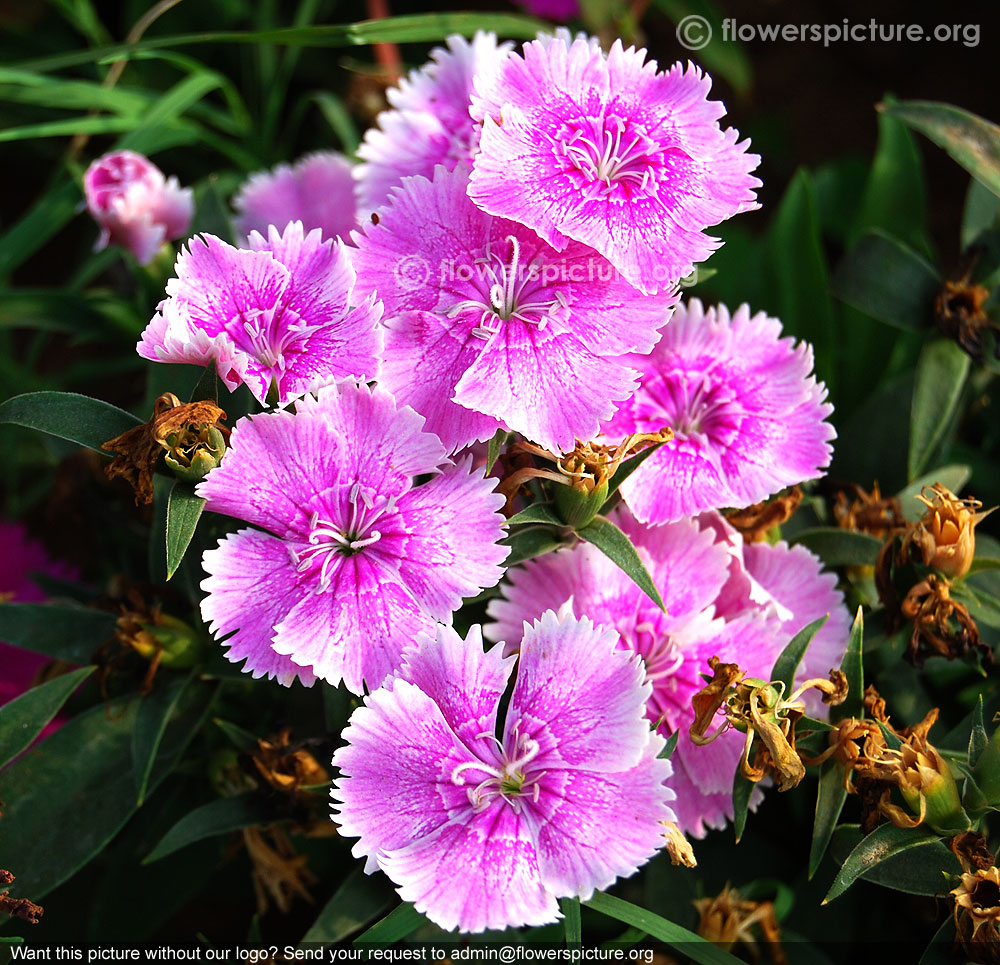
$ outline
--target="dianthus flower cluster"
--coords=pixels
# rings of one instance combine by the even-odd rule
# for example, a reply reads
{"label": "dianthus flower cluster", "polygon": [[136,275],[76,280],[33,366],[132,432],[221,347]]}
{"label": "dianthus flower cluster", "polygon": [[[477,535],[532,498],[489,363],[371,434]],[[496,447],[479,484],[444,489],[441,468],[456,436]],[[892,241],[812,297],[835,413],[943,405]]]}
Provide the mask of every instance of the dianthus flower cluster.
{"label": "dianthus flower cluster", "polygon": [[[264,409],[237,422],[221,463],[197,487],[209,510],[247,523],[205,553],[202,616],[234,661],[254,676],[342,685],[362,697],[336,754],[335,819],[371,872],[381,868],[416,907],[444,928],[472,931],[553,921],[562,898],[583,898],[636,871],[665,841],[665,822],[697,837],[729,817],[741,738],[729,733],[705,748],[691,743],[692,703],[712,656],[764,677],[793,634],[821,615],[831,614],[803,660],[802,676],[824,676],[842,657],[849,625],[836,581],[807,550],[780,542],[748,545],[719,511],[749,506],[823,473],[831,456],[826,389],[813,378],[811,348],[783,336],[777,318],[679,300],[680,281],[721,244],[708,229],[755,206],[758,158],[733,129],[720,127],[724,106],[709,99],[710,79],[692,64],[661,71],[642,51],[559,32],[515,49],[489,34],[452,39],[387,95],[390,107],[364,137],[357,165],[328,152],[252,176],[235,198],[238,247],[210,234],[190,238],[138,349],[149,360],[213,366],[230,391],[245,385]],[[530,451],[550,452],[565,476],[564,456],[581,440],[623,453],[640,437],[662,445],[625,482],[608,520],[632,543],[666,606],[665,611],[593,544],[578,542],[505,571],[509,549],[496,482],[466,448],[518,433]],[[486,610],[489,620],[462,639],[450,624],[465,602],[500,584]],[[659,755],[674,732],[680,737],[671,762]]]}

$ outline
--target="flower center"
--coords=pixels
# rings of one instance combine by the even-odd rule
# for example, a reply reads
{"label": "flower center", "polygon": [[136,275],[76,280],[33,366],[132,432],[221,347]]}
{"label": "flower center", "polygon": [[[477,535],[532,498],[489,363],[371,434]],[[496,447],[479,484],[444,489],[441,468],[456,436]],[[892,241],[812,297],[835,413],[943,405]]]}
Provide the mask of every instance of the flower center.
{"label": "flower center", "polygon": [[651,622],[646,621],[636,625],[632,631],[633,649],[642,656],[646,666],[647,680],[654,682],[674,675],[684,662],[684,656],[672,634],[656,630]]}
{"label": "flower center", "polygon": [[284,373],[286,366],[285,356],[296,343],[302,340],[319,326],[304,322],[294,311],[276,304],[270,308],[241,311],[231,319],[227,326],[234,335],[237,344],[251,355],[263,366],[278,369],[279,373]]}
{"label": "flower center", "polygon": [[655,412],[657,424],[668,422],[673,428],[677,437],[705,435],[720,445],[728,445],[738,436],[743,412],[735,393],[710,372],[675,372],[663,379],[647,384],[652,401],[651,415]]}
{"label": "flower center", "polygon": [[480,313],[479,324],[472,330],[472,335],[487,341],[500,330],[504,322],[514,319],[544,330],[552,314],[568,307],[568,301],[561,290],[546,291],[544,267],[533,261],[522,265],[520,247],[517,237],[510,235],[505,240],[510,246],[510,256],[506,258],[490,250],[490,245],[473,263],[473,276],[479,290],[478,296],[457,302],[446,312],[450,318],[469,311]]}
{"label": "flower center", "polygon": [[[495,767],[479,761],[462,764],[454,768],[451,775],[452,784],[462,786],[466,784],[463,773],[470,770],[486,773],[487,777],[474,787],[467,788],[467,795],[475,813],[486,810],[498,796],[509,804],[519,814],[521,810],[521,799],[530,796],[534,802],[538,801],[541,787],[540,782],[546,771],[533,772],[528,766],[540,751],[539,743],[527,735],[520,734],[518,723],[513,730],[513,747],[510,753],[500,745],[500,765]],[[494,740],[499,745],[496,737],[489,731],[476,735],[476,739]]]}
{"label": "flower center", "polygon": [[613,191],[615,185],[626,185],[643,192],[655,178],[651,155],[656,151],[657,145],[647,137],[642,130],[617,115],[609,115],[602,121],[570,125],[560,144],[561,152],[573,167],[582,173],[590,183],[603,183],[601,194],[605,196]]}
{"label": "flower center", "polygon": [[338,556],[348,556],[353,555],[381,540],[382,533],[373,525],[395,509],[396,497],[377,495],[363,488],[356,482],[349,490],[347,520],[343,525],[321,517],[318,511],[312,513],[306,548],[298,550],[291,550],[292,560],[299,572],[303,572],[319,563],[320,567],[318,593],[330,591],[334,565]]}

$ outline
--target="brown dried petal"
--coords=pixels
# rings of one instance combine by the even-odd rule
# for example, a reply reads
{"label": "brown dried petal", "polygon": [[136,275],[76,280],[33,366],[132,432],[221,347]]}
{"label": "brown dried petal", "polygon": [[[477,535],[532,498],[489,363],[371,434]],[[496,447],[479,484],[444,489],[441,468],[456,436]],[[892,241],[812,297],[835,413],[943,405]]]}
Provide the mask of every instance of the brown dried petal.
{"label": "brown dried petal", "polygon": [[744,676],[737,664],[722,663],[717,656],[712,656],[708,662],[713,672],[713,676],[702,689],[693,696],[692,702],[695,713],[695,719],[688,730],[694,744],[705,744],[710,742],[721,732],[722,726],[709,737],[705,736],[709,725],[728,696],[732,686]]}

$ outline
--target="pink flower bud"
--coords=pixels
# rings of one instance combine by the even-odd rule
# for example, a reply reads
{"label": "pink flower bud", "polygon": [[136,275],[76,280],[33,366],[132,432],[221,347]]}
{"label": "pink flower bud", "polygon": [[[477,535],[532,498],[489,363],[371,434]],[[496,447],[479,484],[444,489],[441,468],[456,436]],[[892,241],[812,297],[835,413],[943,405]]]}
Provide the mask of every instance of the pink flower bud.
{"label": "pink flower bud", "polygon": [[142,265],[149,263],[164,242],[186,235],[193,213],[193,197],[191,189],[180,187],[176,177],[165,179],[163,173],[145,157],[135,152],[125,150],[108,154],[91,163],[84,177],[84,187],[88,209],[102,229],[96,250],[115,244],[128,249]]}

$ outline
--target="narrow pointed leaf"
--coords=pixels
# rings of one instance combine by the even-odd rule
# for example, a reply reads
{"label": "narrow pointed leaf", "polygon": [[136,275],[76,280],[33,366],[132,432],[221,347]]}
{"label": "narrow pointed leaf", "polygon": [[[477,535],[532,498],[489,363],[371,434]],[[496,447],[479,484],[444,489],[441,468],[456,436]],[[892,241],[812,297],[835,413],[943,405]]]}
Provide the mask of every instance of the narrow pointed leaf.
{"label": "narrow pointed leaf", "polygon": [[345,47],[384,43],[422,43],[438,41],[457,33],[471,38],[477,30],[493,31],[503,37],[531,40],[548,26],[542,21],[519,15],[494,12],[487,13],[423,13],[363,21],[349,24],[301,26],[254,31],[218,31],[151,37],[134,44],[119,44],[55,55],[11,65],[14,69],[36,72],[48,72],[85,64],[128,58],[144,51],[210,43],[266,44],[325,47]]}
{"label": "narrow pointed leaf", "polygon": [[103,443],[140,424],[140,420],[132,414],[100,400],[74,393],[42,391],[15,396],[0,404],[0,423],[10,423],[36,429],[82,445],[100,452]]}
{"label": "narrow pointed leaf", "polygon": [[90,663],[96,649],[106,642],[115,630],[115,618],[112,614],[70,605],[46,604],[0,603],[0,639],[15,646],[78,665]]}
{"label": "narrow pointed leaf", "polygon": [[833,759],[828,759],[821,767],[818,784],[812,838],[810,848],[808,876],[811,881],[818,869],[826,852],[847,796],[844,780],[843,767]]}
{"label": "narrow pointed leaf", "polygon": [[510,526],[528,523],[542,523],[561,527],[565,525],[548,503],[535,503],[508,519],[505,525]]}
{"label": "narrow pointed leaf", "polygon": [[664,747],[658,755],[659,759],[670,759],[675,751],[678,743],[680,731],[679,729],[673,732],[666,740]]}
{"label": "narrow pointed leaf", "polygon": [[170,718],[176,710],[185,689],[192,680],[191,675],[172,680],[165,686],[159,686],[149,694],[141,699],[132,736],[132,760],[137,790],[136,798],[138,807],[144,803],[153,766]]}
{"label": "narrow pointed leaf", "polygon": [[622,569],[647,595],[662,610],[666,609],[662,599],[638,553],[627,536],[614,523],[602,516],[596,516],[590,523],[579,531],[580,536],[599,549]]}
{"label": "narrow pointed leaf", "polygon": [[995,194],[1000,196],[1000,127],[972,113],[945,103],[925,101],[903,101],[879,105],[879,110],[897,118],[926,136],[944,150],[961,166]]}
{"label": "narrow pointed leaf", "polygon": [[170,491],[166,513],[166,575],[168,580],[174,575],[181,563],[193,537],[206,501],[197,495],[187,486],[177,480]]}
{"label": "narrow pointed leaf", "polygon": [[329,900],[303,938],[301,943],[322,942],[339,942],[349,937],[381,915],[394,903],[395,895],[391,884],[384,875],[365,875],[362,866],[358,866],[348,874]]}
{"label": "narrow pointed leaf", "polygon": [[922,330],[930,327],[933,319],[934,299],[941,286],[941,279],[935,268],[923,257],[896,239],[876,230],[863,235],[841,262],[830,281],[833,294],[865,315],[902,330]]}
{"label": "narrow pointed leaf", "polygon": [[945,434],[961,398],[971,363],[970,357],[953,341],[946,339],[937,339],[926,344],[922,351],[918,362],[910,415],[910,442],[908,456],[908,479],[913,480],[924,472]]}
{"label": "narrow pointed leaf", "polygon": [[820,557],[827,566],[855,566],[874,565],[883,542],[870,535],[833,527],[817,527],[797,533],[792,540],[795,544],[801,544]]}
{"label": "narrow pointed leaf", "polygon": [[749,801],[755,785],[745,777],[737,767],[734,777],[733,787],[734,827],[735,840],[738,844],[743,835],[747,821]]}
{"label": "narrow pointed leaf", "polygon": [[558,903],[564,918],[565,941],[568,946],[581,945],[582,939],[581,906],[578,898],[561,898]]}
{"label": "narrow pointed leaf", "polygon": [[272,819],[272,814],[263,799],[255,792],[247,792],[235,796],[218,799],[193,810],[178,821],[164,836],[145,859],[144,863],[154,862],[190,844],[218,835],[266,823]]}
{"label": "narrow pointed leaf", "polygon": [[94,671],[95,667],[87,666],[55,678],[32,688],[0,707],[0,769],[22,752],[43,730],[82,681]]}
{"label": "narrow pointed leaf", "polygon": [[769,680],[773,682],[782,681],[785,685],[785,695],[790,694],[794,688],[795,674],[810,643],[829,618],[829,613],[810,623],[795,635],[781,653],[773,666]]}
{"label": "narrow pointed leaf", "polygon": [[973,718],[968,747],[968,762],[970,767],[974,767],[978,761],[980,756],[987,746],[989,739],[984,724],[983,698],[981,693],[973,713]]}
{"label": "narrow pointed leaf", "polygon": [[403,902],[387,915],[368,929],[360,936],[354,940],[354,944],[369,943],[391,944],[411,934],[423,925],[427,923],[427,919],[415,909],[411,903]]}
{"label": "narrow pointed leaf", "polygon": [[863,702],[864,682],[862,656],[863,648],[863,613],[860,605],[851,629],[847,647],[840,668],[846,676],[848,685],[848,693],[844,702],[830,709],[830,720],[834,722],[850,717],[862,718],[863,714]]}
{"label": "narrow pointed leaf", "polygon": [[506,538],[501,542],[511,547],[511,552],[503,564],[508,567],[558,549],[565,545],[564,541],[551,529],[541,526],[533,526],[522,530]]}
{"label": "narrow pointed leaf", "polygon": [[737,965],[741,960],[724,951],[695,933],[662,917],[617,897],[599,892],[583,903],[586,907],[631,926],[640,929],[648,935],[677,949],[700,965]]}
{"label": "narrow pointed leaf", "polygon": [[867,835],[847,857],[824,900],[824,904],[833,900],[844,892],[859,878],[889,858],[912,849],[939,843],[940,839],[938,835],[921,827],[913,828],[898,828],[891,824],[883,824]]}
{"label": "narrow pointed leaf", "polygon": [[489,473],[498,459],[502,449],[508,438],[508,433],[502,429],[498,429],[494,435],[489,441],[486,465],[486,472]]}

